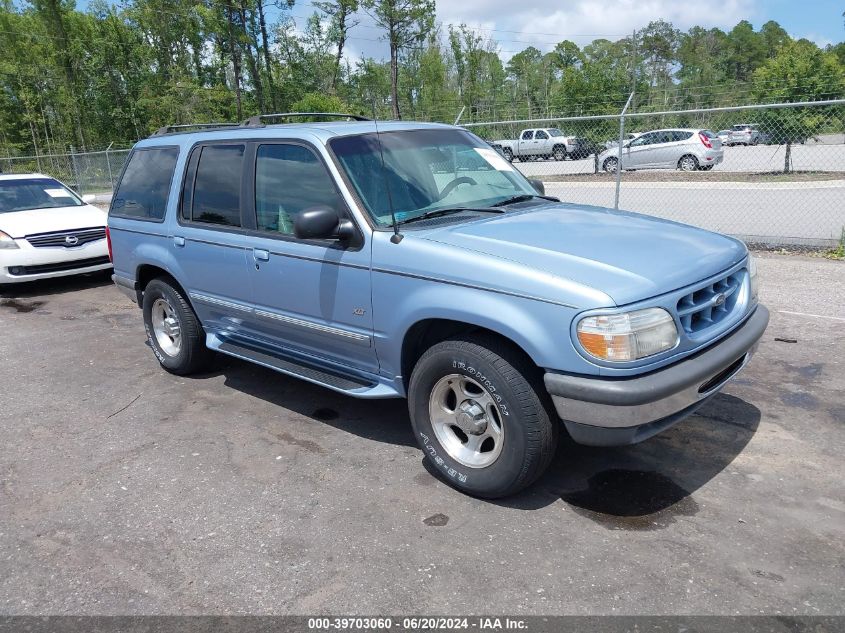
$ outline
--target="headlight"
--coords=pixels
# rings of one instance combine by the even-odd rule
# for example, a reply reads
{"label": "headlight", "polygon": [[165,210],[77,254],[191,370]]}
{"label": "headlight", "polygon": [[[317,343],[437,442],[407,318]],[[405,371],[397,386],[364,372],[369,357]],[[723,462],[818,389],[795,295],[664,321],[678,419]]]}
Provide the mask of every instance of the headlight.
{"label": "headlight", "polygon": [[750,282],[750,292],[752,301],[756,301],[758,298],[759,288],[758,271],[756,261],[753,256],[749,253],[748,258],[748,270]]}
{"label": "headlight", "polygon": [[19,247],[17,243],[7,234],[1,231],[0,232],[0,249],[18,249]]}
{"label": "headlight", "polygon": [[648,308],[627,313],[591,316],[583,318],[577,325],[577,335],[580,343],[589,354],[601,360],[620,362],[637,360],[672,349],[678,343],[678,333],[673,317],[663,308]]}

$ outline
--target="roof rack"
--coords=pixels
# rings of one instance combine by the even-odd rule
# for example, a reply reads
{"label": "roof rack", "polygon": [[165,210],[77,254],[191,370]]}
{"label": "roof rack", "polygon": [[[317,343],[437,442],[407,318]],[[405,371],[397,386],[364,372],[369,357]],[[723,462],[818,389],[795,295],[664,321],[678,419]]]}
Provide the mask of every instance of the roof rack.
{"label": "roof rack", "polygon": [[286,113],[275,113],[258,115],[251,117],[241,124],[245,127],[258,127],[264,125],[263,119],[298,118],[303,117],[315,117],[338,118],[354,121],[371,121],[372,119],[359,115],[347,113],[315,112],[288,112]]}
{"label": "roof rack", "polygon": [[192,129],[203,129],[220,128],[239,127],[240,124],[236,123],[194,123],[190,124],[172,125],[160,127],[151,136],[153,137],[182,132],[186,132]]}

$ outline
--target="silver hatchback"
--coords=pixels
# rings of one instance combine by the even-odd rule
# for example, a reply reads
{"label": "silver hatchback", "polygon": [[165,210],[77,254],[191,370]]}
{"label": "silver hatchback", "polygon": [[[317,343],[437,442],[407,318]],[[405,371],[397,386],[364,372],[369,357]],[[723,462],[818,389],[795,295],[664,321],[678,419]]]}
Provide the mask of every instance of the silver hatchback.
{"label": "silver hatchback", "polygon": [[[625,144],[622,150],[622,168],[627,170],[646,169],[680,169],[686,171],[709,170],[722,161],[724,156],[721,141],[714,132],[704,129],[667,129],[648,132]],[[614,172],[619,166],[619,150],[615,146],[602,153],[599,157],[599,163],[606,172]]]}

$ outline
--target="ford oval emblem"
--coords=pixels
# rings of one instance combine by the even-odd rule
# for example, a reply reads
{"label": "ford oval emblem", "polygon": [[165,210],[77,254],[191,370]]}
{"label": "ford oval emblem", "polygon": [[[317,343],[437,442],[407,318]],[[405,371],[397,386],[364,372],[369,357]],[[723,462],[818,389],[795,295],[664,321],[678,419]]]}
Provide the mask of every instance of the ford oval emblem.
{"label": "ford oval emblem", "polygon": [[78,244],[79,240],[77,236],[73,235],[67,235],[64,240],[66,246],[74,246]]}
{"label": "ford oval emblem", "polygon": [[713,300],[712,303],[713,307],[718,307],[722,305],[726,302],[726,295],[723,293],[719,293],[721,294],[716,295]]}

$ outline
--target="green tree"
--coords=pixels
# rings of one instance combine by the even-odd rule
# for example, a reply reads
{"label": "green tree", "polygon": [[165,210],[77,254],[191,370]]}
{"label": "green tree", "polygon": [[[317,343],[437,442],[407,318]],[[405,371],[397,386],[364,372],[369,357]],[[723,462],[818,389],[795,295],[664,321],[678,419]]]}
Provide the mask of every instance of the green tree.
{"label": "green tree", "polygon": [[398,90],[399,56],[408,47],[421,44],[434,25],[435,0],[364,0],[363,6],[379,26],[384,30],[390,53],[390,93],[393,118],[401,119]]}
{"label": "green tree", "polygon": [[359,24],[353,17],[359,8],[359,0],[324,0],[319,2],[314,2],[315,7],[329,17],[330,23],[329,36],[336,46],[335,62],[331,78],[330,89],[335,92],[337,88],[344,48],[347,40],[349,29]]}
{"label": "green tree", "polygon": [[[806,40],[784,44],[775,57],[766,61],[753,75],[754,92],[760,99],[773,98],[781,102],[794,102],[841,97],[845,90],[845,70],[834,54],[820,50],[816,45]],[[773,139],[786,145],[784,172],[791,171],[791,151],[793,143],[802,141],[816,133],[827,118],[827,113],[816,107],[812,108],[784,108],[771,111],[767,118],[766,127]]]}

